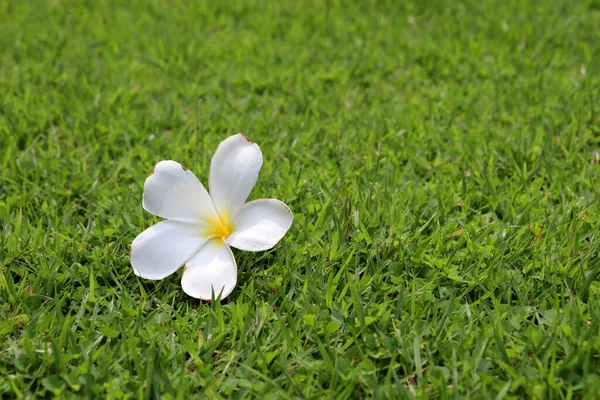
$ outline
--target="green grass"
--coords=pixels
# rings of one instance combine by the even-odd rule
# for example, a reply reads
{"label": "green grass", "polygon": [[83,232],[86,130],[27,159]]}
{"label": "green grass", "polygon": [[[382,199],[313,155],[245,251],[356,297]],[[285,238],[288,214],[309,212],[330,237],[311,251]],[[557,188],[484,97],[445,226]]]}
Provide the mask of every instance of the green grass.
{"label": "green grass", "polygon": [[[595,398],[600,388],[600,10],[599,0],[371,2],[311,1],[288,2],[100,1],[6,1],[0,2],[0,395],[9,398],[270,398]],[[136,278],[128,261],[129,245],[138,233],[157,221],[140,207],[144,180],[158,160],[173,159],[183,163],[206,183],[210,158],[220,140],[242,131],[261,146],[266,163],[251,198],[276,197],[288,203],[296,219],[284,240],[273,251],[258,253],[234,252],[239,265],[238,287],[224,303],[204,303],[186,296],[180,288],[180,272],[158,283]]]}

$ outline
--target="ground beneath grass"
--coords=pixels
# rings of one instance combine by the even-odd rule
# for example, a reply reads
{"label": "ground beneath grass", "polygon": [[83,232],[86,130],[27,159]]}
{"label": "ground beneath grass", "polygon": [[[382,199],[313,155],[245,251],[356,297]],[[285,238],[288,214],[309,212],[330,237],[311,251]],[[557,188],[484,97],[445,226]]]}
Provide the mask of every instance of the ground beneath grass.
{"label": "ground beneath grass", "polygon": [[[375,1],[371,2],[311,1],[287,2],[94,1],[7,1],[0,3],[0,397],[5,398],[392,398],[594,398],[600,391],[600,1]],[[140,207],[144,180],[158,161],[171,158],[184,164],[206,183],[210,158],[220,140],[242,131],[261,146],[266,162],[251,198],[276,197],[293,209],[296,222],[276,249],[261,253],[234,252],[239,267],[238,286],[225,302],[202,303],[183,294],[179,272],[160,282],[138,279],[129,264],[129,244],[142,230],[158,221]]]}

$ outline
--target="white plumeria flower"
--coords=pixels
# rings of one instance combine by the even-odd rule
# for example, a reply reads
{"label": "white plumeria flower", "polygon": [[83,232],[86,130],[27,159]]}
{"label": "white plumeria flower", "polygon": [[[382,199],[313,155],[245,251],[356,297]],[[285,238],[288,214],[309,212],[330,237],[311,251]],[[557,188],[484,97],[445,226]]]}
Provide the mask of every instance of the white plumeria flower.
{"label": "white plumeria flower", "polygon": [[182,288],[189,296],[209,301],[214,293],[215,298],[220,294],[222,300],[231,293],[237,283],[237,266],[229,246],[248,251],[263,251],[274,247],[282,238],[292,224],[293,216],[289,208],[281,201],[274,199],[259,199],[245,203],[257,180],[263,160],[259,147],[244,135],[238,134],[225,139],[218,147],[211,161],[209,176],[209,193],[193,173],[175,161],[160,161],[144,183],[143,206],[147,212],[166,219],[147,229],[135,238],[131,246],[131,263],[136,275],[146,279],[159,280],[171,275],[183,265]]}

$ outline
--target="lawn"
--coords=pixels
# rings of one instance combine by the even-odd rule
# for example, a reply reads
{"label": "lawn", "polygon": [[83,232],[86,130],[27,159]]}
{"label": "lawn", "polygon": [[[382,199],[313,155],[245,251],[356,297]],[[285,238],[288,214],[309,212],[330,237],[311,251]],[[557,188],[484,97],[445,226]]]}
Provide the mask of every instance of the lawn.
{"label": "lawn", "polygon": [[[0,398],[267,398],[480,398],[593,399],[600,391],[600,8],[599,0],[497,1],[213,1],[2,1],[0,7]],[[181,291],[181,270],[160,282],[136,278],[129,262],[130,244],[139,233],[159,220],[142,209],[143,182],[159,160],[171,159],[183,163],[206,185],[211,156],[222,139],[242,131],[261,147],[265,163],[251,198],[272,197],[285,201],[294,213],[294,224],[274,250],[256,253],[236,251],[239,284],[224,302],[202,302]]]}

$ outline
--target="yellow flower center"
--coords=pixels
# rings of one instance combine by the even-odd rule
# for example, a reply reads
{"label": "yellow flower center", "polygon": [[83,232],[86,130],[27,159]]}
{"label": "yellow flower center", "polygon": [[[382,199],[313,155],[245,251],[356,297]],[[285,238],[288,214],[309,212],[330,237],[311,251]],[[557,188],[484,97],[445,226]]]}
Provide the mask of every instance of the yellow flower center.
{"label": "yellow flower center", "polygon": [[222,215],[221,218],[217,216],[208,221],[208,225],[206,228],[205,234],[208,236],[212,236],[220,238],[225,238],[229,236],[233,232],[234,228],[233,224],[229,222],[229,215]]}

